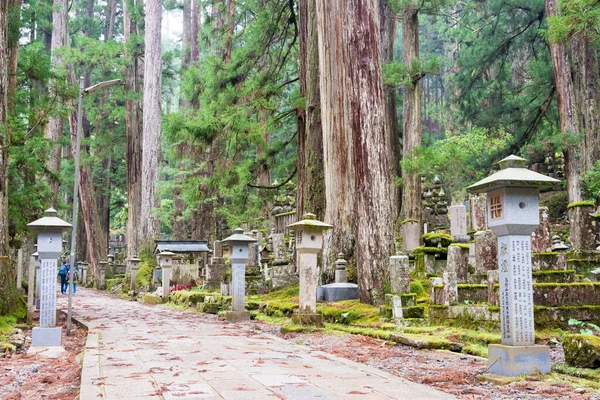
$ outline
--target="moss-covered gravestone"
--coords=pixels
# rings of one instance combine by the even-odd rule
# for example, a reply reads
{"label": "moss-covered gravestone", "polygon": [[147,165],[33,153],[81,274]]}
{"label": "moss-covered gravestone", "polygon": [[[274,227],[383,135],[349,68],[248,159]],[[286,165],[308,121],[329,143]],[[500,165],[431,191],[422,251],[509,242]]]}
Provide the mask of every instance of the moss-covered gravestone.
{"label": "moss-covered gravestone", "polygon": [[525,160],[515,156],[509,156],[498,163],[500,167],[499,171],[469,187],[469,191],[487,193],[487,212],[488,226],[498,238],[498,263],[500,286],[500,301],[502,344],[488,346],[489,372],[507,376],[514,376],[538,372],[545,373],[550,372],[550,355],[548,346],[535,345],[531,250],[531,233],[539,224],[539,189],[559,181],[525,168]]}
{"label": "moss-covered gravestone", "polygon": [[573,334],[575,335],[566,335],[563,340],[563,346],[566,363],[571,366],[589,368],[600,368],[600,337],[591,335]]}

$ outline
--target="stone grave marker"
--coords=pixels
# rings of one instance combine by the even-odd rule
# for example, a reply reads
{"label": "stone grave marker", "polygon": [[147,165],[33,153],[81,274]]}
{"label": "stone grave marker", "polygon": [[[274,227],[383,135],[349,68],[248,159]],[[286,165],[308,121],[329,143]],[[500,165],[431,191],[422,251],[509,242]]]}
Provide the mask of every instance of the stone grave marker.
{"label": "stone grave marker", "polygon": [[453,238],[455,242],[468,242],[469,238],[467,234],[467,227],[466,208],[462,203],[457,205],[453,205],[449,207],[450,223],[450,233]]}
{"label": "stone grave marker", "polygon": [[401,252],[396,255],[390,257],[390,274],[391,292],[394,294],[403,294],[410,293],[410,276],[409,257]]}
{"label": "stone grave marker", "polygon": [[228,243],[230,251],[230,259],[232,266],[231,286],[232,304],[232,310],[226,313],[226,319],[232,322],[236,322],[249,319],[250,315],[245,309],[245,273],[246,263],[248,259],[249,245],[257,240],[245,234],[241,228],[234,229],[234,234],[222,241]]}

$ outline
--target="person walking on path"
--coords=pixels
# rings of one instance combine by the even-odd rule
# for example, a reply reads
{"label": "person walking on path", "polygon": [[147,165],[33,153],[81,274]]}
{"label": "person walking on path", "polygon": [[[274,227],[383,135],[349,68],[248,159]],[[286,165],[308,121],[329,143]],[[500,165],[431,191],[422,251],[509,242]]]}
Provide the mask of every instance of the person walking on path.
{"label": "person walking on path", "polygon": [[60,278],[61,288],[61,294],[65,294],[68,288],[68,282],[67,275],[70,269],[70,266],[68,265],[66,260],[63,260],[63,264],[60,268],[58,274]]}
{"label": "person walking on path", "polygon": [[75,294],[76,292],[76,282],[78,278],[77,269],[78,268],[70,268],[69,266],[67,276],[67,287],[68,289],[68,285],[72,278],[73,288],[73,292],[71,293]]}

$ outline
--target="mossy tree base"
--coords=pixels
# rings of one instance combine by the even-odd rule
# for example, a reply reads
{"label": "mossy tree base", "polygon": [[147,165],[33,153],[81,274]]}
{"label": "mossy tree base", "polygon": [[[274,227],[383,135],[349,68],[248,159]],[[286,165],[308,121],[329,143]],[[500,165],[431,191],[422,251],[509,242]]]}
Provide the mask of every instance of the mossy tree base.
{"label": "mossy tree base", "polygon": [[584,335],[576,334],[574,335],[566,335],[563,340],[563,346],[566,363],[571,366],[596,369],[600,368],[600,337],[589,335]]}

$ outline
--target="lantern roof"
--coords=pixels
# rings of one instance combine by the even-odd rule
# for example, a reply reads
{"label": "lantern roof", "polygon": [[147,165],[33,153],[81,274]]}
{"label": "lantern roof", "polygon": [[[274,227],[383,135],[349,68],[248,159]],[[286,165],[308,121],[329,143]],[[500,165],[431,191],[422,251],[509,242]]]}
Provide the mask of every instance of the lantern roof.
{"label": "lantern roof", "polygon": [[143,260],[139,259],[135,254],[134,257],[129,259],[128,261],[135,262],[140,262]]}
{"label": "lantern roof", "polygon": [[164,257],[169,256],[173,256],[176,254],[166,249],[165,249],[159,253],[158,252],[158,256],[162,256]]}
{"label": "lantern roof", "polygon": [[243,229],[238,227],[234,230],[234,234],[222,240],[222,242],[245,242],[249,243],[252,242],[256,242],[257,240],[247,235],[243,234]]}
{"label": "lantern roof", "polygon": [[324,230],[333,228],[333,226],[329,224],[316,220],[316,215],[311,213],[305,213],[303,216],[303,220],[294,223],[287,226],[288,228],[301,227],[299,226],[317,228]]}
{"label": "lantern roof", "polygon": [[45,211],[45,216],[39,219],[28,224],[28,226],[35,230],[47,228],[60,228],[65,231],[68,231],[72,229],[72,225],[69,223],[57,217],[57,211],[51,207]]}
{"label": "lantern roof", "polygon": [[530,170],[526,168],[526,160],[515,155],[511,155],[498,162],[500,170],[468,187],[467,190],[473,193],[485,193],[503,187],[539,188],[548,187],[561,181]]}

